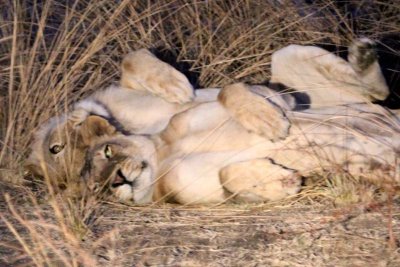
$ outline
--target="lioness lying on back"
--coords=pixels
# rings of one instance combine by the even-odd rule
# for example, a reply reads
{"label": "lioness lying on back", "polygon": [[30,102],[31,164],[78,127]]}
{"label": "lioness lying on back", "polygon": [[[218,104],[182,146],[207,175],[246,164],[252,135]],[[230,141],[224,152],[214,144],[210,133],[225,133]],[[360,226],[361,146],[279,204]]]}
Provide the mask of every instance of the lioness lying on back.
{"label": "lioness lying on back", "polygon": [[165,128],[172,115],[189,107],[194,96],[192,87],[186,77],[178,71],[154,57],[149,51],[143,49],[132,53],[125,57],[122,64],[122,78],[119,86],[114,85],[95,93],[87,98],[76,103],[71,113],[55,117],[45,123],[35,135],[34,141],[31,146],[31,153],[26,162],[26,166],[33,174],[42,176],[46,173],[56,186],[71,185],[73,181],[79,182],[80,173],[87,148],[91,141],[80,131],[86,127],[82,122],[86,119],[88,115],[93,114],[103,117],[113,124],[118,131],[127,134],[154,134]]}
{"label": "lioness lying on back", "polygon": [[[249,87],[243,84],[235,84],[223,88],[219,94],[219,100],[200,104],[173,116],[166,129],[156,136],[151,137],[137,136],[125,136],[118,134],[106,135],[94,142],[89,151],[83,175],[91,188],[107,187],[119,200],[132,200],[137,203],[147,203],[151,201],[169,201],[187,204],[223,202],[232,199],[243,201],[255,201],[276,200],[296,193],[300,188],[301,181],[300,177],[314,171],[339,168],[357,175],[377,170],[386,175],[393,175],[396,170],[394,164],[400,147],[399,130],[399,115],[371,103],[365,103],[367,98],[383,97],[388,88],[383,86],[381,90],[372,91],[373,96],[368,96],[369,87],[364,88],[359,85],[352,93],[351,104],[330,107],[314,108],[300,112],[290,111],[291,99],[280,95],[267,95],[265,88]],[[292,122],[289,135],[286,139],[272,141],[264,136],[247,130],[244,123],[235,119],[240,117],[240,112],[266,96],[271,97],[274,104],[285,110],[286,117],[280,119]],[[329,76],[331,81],[346,80],[352,88],[361,80],[364,70],[369,75],[374,75],[369,68],[374,65],[366,66],[361,70],[360,77],[350,83],[351,78],[343,78],[340,71],[352,66],[334,58],[330,62],[331,75],[337,73],[339,77]],[[251,91],[255,92],[253,102],[241,102],[242,96],[246,96]],[[312,60],[305,64],[309,69],[322,67]],[[326,92],[325,101],[329,100],[336,87],[331,87],[332,91]],[[88,120],[95,124],[102,120],[93,117]],[[320,75],[320,83],[329,84],[327,80],[323,81]],[[111,125],[104,124],[106,133]],[[315,51],[309,55],[314,59]],[[300,51],[305,58],[305,51]]]}
{"label": "lioness lying on back", "polygon": [[[34,174],[40,176],[47,175],[56,187],[66,187],[75,184],[79,187],[81,174],[86,153],[94,138],[98,138],[102,136],[96,128],[91,128],[84,121],[90,115],[98,115],[114,126],[111,132],[105,134],[112,134],[117,131],[125,135],[138,134],[157,134],[165,128],[173,115],[203,102],[216,100],[219,89],[209,89],[197,90],[195,95],[192,87],[185,76],[169,65],[155,58],[149,51],[143,49],[132,53],[125,57],[122,63],[122,78],[119,86],[111,86],[104,90],[99,91],[75,104],[71,113],[55,117],[41,127],[37,133],[31,147],[31,153],[26,162],[26,167]],[[236,119],[242,122],[249,131],[257,132],[273,140],[286,137],[290,122],[278,119],[284,116],[281,110],[267,101],[258,102],[240,113]],[[253,96],[249,94],[241,97],[241,101],[252,102]],[[226,104],[227,108],[236,109]],[[278,126],[279,121],[283,123]]]}
{"label": "lioness lying on back", "polygon": [[[123,77],[122,84],[130,88],[111,88],[79,103],[70,117],[62,120],[61,125],[71,131],[72,135],[65,135],[54,126],[46,127],[45,133],[39,138],[32,158],[37,161],[32,165],[40,171],[41,167],[40,162],[45,163],[50,176],[65,176],[63,169],[70,170],[71,177],[77,177],[84,171],[83,160],[89,148],[107,136],[112,136],[118,132],[128,135],[132,133],[156,133],[166,126],[171,116],[205,101],[215,100],[218,93],[221,106],[205,120],[201,110],[208,106],[199,105],[199,111],[179,113],[171,122],[161,136],[162,142],[169,144],[164,149],[158,148],[160,158],[172,153],[172,156],[162,162],[177,160],[194,145],[198,145],[197,132],[208,134],[215,124],[221,122],[220,118],[227,118],[226,115],[241,127],[269,141],[282,139],[287,135],[289,123],[281,110],[291,110],[298,104],[294,96],[277,94],[266,87],[227,87],[223,90],[200,90],[196,101],[184,104],[171,103],[151,94],[165,88],[155,85],[143,77],[152,78],[157,81],[167,80],[166,77],[150,76],[154,68],[143,68],[139,74],[134,72],[140,65],[141,61],[134,57],[128,57],[123,64]],[[325,71],[315,73],[315,81],[307,78],[308,86],[315,86],[322,82],[324,91],[329,89],[328,94],[318,95],[311,90],[312,107],[318,106],[319,102],[326,106],[331,98],[330,94],[337,90],[343,95],[355,95],[344,103],[361,102],[371,99],[383,99],[388,88],[380,81],[369,84],[365,89],[363,85],[369,76],[382,75],[374,60],[364,69],[356,70],[357,60],[349,64],[319,48],[311,47],[290,46],[273,54],[273,82],[285,82],[287,78],[302,75],[289,68],[285,70],[279,67],[274,67],[274,62],[295,59],[296,63],[317,67]],[[96,114],[106,118],[102,124],[113,126],[103,133],[98,125],[85,120],[89,114]],[[327,87],[330,83],[323,78],[330,73],[331,77],[349,75],[342,83],[334,79],[336,86]],[[148,62],[153,62],[156,68],[158,63],[145,50],[136,54],[140,59],[150,57]],[[362,58],[359,49],[354,49],[353,58]],[[354,45],[362,47],[369,43],[362,42]],[[212,152],[220,150],[209,150],[202,148],[199,152],[207,151]],[[223,142],[232,143],[228,135]],[[175,94],[171,88],[162,92],[170,92]],[[324,56],[328,56],[331,60],[324,60]],[[239,135],[241,139],[247,140],[245,136]],[[169,70],[169,66],[161,65]],[[305,86],[304,80],[300,85]],[[223,112],[217,110],[222,107]]]}
{"label": "lioness lying on back", "polygon": [[[314,115],[321,116],[321,112],[315,113],[311,112],[302,116],[292,113],[289,117],[293,122],[290,134],[285,140],[273,142],[257,134],[249,132],[240,124],[233,120],[219,102],[212,102],[199,105],[179,115],[187,116],[187,121],[177,117],[179,121],[173,123],[187,129],[201,117],[208,118],[212,116],[218,117],[217,127],[209,125],[202,129],[198,129],[181,134],[180,139],[172,143],[161,142],[148,137],[115,135],[105,136],[94,143],[89,151],[86,166],[83,173],[91,188],[106,186],[121,200],[132,200],[137,203],[147,203],[151,201],[170,201],[185,204],[223,202],[232,198],[243,201],[260,201],[281,199],[286,196],[295,194],[300,188],[300,177],[314,171],[340,168],[356,175],[367,173],[374,169],[380,169],[381,174],[393,175],[395,171],[395,162],[400,145],[397,125],[389,125],[400,118],[379,108],[361,104],[348,107],[349,117],[326,123],[319,123],[312,120],[305,121],[301,119],[312,119]],[[353,128],[354,125],[361,125],[367,128],[359,129]],[[246,85],[238,84],[231,86],[240,88]],[[354,115],[358,115],[353,124],[351,120]],[[368,132],[368,129],[374,129],[379,124],[379,129]],[[327,118],[332,117],[328,109]],[[371,113],[361,112],[365,109]],[[97,121],[96,117],[90,120]]]}

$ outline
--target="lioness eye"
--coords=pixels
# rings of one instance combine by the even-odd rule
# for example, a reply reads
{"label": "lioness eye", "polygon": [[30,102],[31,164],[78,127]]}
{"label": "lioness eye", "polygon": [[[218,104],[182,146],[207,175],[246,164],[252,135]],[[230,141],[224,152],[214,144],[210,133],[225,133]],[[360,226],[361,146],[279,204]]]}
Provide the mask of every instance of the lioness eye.
{"label": "lioness eye", "polygon": [[61,145],[53,145],[53,146],[49,148],[49,150],[52,154],[56,154],[60,153],[63,149],[64,147]]}
{"label": "lioness eye", "polygon": [[104,150],[104,154],[107,159],[111,158],[112,156],[112,151],[110,146],[108,145],[106,145]]}

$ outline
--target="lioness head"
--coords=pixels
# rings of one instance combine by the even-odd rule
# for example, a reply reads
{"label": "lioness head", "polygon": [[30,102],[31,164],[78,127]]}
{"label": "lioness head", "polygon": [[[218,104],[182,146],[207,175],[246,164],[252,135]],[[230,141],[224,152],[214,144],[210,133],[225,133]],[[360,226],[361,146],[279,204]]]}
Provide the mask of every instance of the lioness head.
{"label": "lioness head", "polygon": [[116,129],[100,116],[90,115],[83,121],[77,121],[73,118],[61,117],[54,118],[38,132],[31,147],[31,153],[24,165],[33,175],[43,177],[48,176],[53,185],[59,188],[65,188],[73,183],[79,183],[80,174],[83,167],[87,151],[89,147],[96,139],[106,135],[110,136],[116,133]]}
{"label": "lioness head", "polygon": [[139,136],[127,136],[119,135],[111,138],[105,137],[95,145],[92,146],[87,155],[84,169],[83,170],[83,179],[87,181],[88,187],[96,192],[103,191],[111,191],[116,198],[121,201],[132,201],[139,204],[151,203],[154,184],[154,172],[156,165],[156,157],[154,145],[147,137]]}

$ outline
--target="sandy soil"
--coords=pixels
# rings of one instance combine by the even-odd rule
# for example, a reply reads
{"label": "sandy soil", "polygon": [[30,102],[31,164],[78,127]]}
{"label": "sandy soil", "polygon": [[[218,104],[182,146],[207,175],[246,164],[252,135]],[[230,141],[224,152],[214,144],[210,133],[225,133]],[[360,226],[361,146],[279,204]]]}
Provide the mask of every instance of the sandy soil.
{"label": "sandy soil", "polygon": [[[396,201],[391,206],[386,203],[340,207],[318,204],[308,205],[300,203],[285,206],[269,205],[228,205],[216,207],[185,207],[174,205],[169,205],[150,207],[136,207],[113,203],[98,203],[88,209],[92,213],[81,215],[86,227],[80,229],[69,226],[80,239],[77,246],[91,257],[92,263],[101,266],[364,266],[400,266],[399,241],[390,242],[391,238],[398,238],[400,233],[400,202]],[[5,224],[5,220],[11,223],[32,248],[36,247],[29,229],[29,222],[37,222],[36,229],[48,229],[55,221],[54,211],[45,199],[34,206],[28,197],[40,194],[25,187],[18,187],[2,183],[1,192],[14,192],[11,196],[11,200],[19,214],[28,222],[25,226],[11,214],[5,199],[1,199],[0,244],[0,266],[32,266],[32,260]],[[70,249],[61,236],[53,233],[54,246],[63,251]],[[55,266],[65,266],[54,253],[48,253]],[[65,252],[68,256],[74,252]]]}

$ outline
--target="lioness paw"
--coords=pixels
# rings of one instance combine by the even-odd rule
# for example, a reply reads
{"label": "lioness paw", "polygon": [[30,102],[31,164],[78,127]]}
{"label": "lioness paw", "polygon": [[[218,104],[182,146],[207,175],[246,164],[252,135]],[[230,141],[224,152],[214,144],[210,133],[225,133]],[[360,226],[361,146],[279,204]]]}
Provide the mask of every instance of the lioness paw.
{"label": "lioness paw", "polygon": [[234,196],[236,200],[248,202],[256,202],[268,200],[278,200],[295,194],[300,190],[301,184],[301,177],[295,170],[284,167],[267,158],[263,159],[257,159],[235,163],[222,168],[219,172],[220,181],[223,188]]}
{"label": "lioness paw", "polygon": [[186,76],[168,64],[158,59],[146,49],[141,49],[127,55],[123,60],[122,67],[121,86],[137,90],[146,91],[161,97],[167,101],[173,103],[181,103],[179,104],[190,102],[194,96],[193,88]]}
{"label": "lioness paw", "polygon": [[376,45],[375,42],[367,38],[361,38],[353,41],[349,48],[348,60],[352,66],[355,71],[361,73],[369,68],[373,63],[377,61]]}
{"label": "lioness paw", "polygon": [[166,100],[173,103],[178,103],[183,104],[192,101],[194,97],[193,88],[185,76],[177,70],[174,69],[170,71],[169,77],[163,77],[165,78],[160,77],[157,79],[148,81],[149,86],[154,90],[154,94],[158,95],[162,97]]}
{"label": "lioness paw", "polygon": [[133,158],[129,158],[129,160],[125,160],[121,165],[120,170],[122,175],[125,177],[127,181],[131,182],[135,180],[141,173],[143,167],[142,166],[142,161],[136,160]]}
{"label": "lioness paw", "polygon": [[384,77],[382,73],[377,59],[376,44],[371,40],[367,38],[362,38],[356,40],[350,45],[349,50],[348,60],[352,68],[355,72],[359,81],[361,81],[363,90],[362,94],[368,98],[366,99],[377,100],[384,100],[389,94],[389,89],[387,85]]}
{"label": "lioness paw", "polygon": [[[271,108],[267,106],[263,103],[259,103],[255,102],[251,110],[246,110],[242,115],[241,121],[243,126],[251,131],[255,133],[266,137],[272,141],[278,141],[284,139],[288,136],[290,127],[291,125],[288,119],[284,116],[283,112],[276,106],[276,110],[271,110]],[[269,106],[274,104],[268,103]]]}
{"label": "lioness paw", "polygon": [[233,118],[249,131],[265,137],[273,141],[277,141],[286,138],[288,135],[291,124],[280,107],[271,101],[251,92],[245,84],[239,83],[224,87],[218,96],[219,102],[226,108]]}

